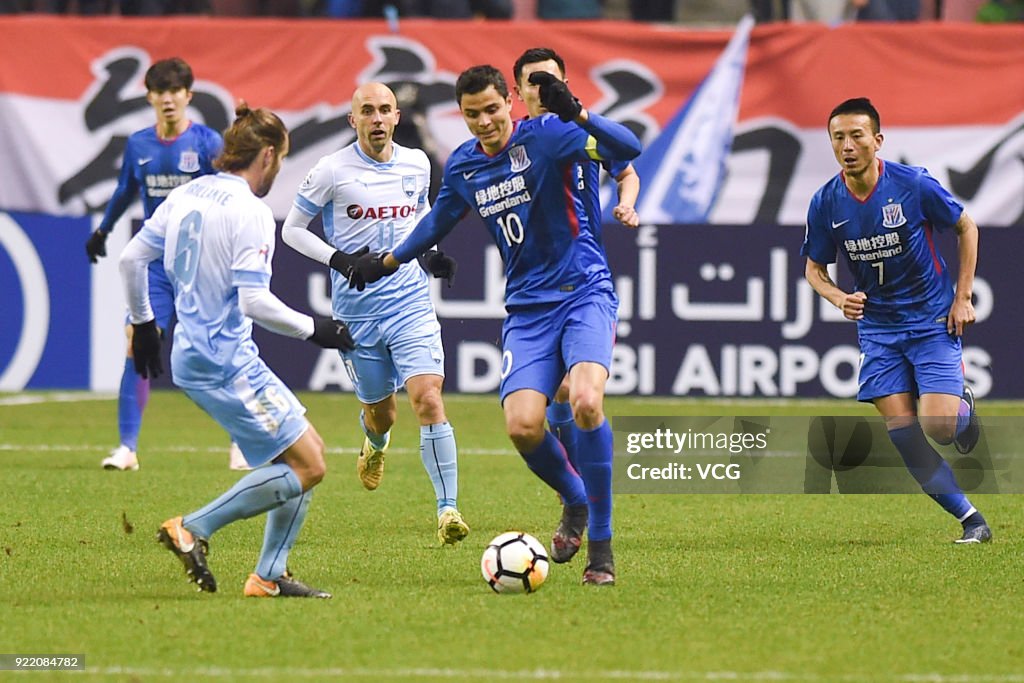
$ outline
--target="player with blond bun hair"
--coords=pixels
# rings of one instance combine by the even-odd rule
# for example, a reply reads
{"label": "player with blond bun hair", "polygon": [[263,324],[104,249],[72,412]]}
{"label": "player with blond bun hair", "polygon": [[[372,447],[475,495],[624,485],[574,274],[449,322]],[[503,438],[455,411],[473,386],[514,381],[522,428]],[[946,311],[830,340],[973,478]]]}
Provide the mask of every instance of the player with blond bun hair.
{"label": "player with blond bun hair", "polygon": [[196,179],[172,191],[121,254],[120,266],[133,329],[132,345],[135,370],[145,378],[162,374],[161,342],[149,296],[147,263],[160,258],[172,287],[178,319],[171,356],[173,381],[238,442],[250,466],[258,468],[244,475],[230,490],[196,511],[166,520],[158,530],[158,540],[184,564],[187,574],[203,591],[214,592],[218,585],[206,561],[209,539],[225,525],[266,512],[267,516],[263,545],[257,565],[244,584],[243,594],[250,597],[332,597],[297,580],[288,571],[288,556],[302,527],[314,488],[325,476],[324,443],[305,416],[305,407],[261,359],[252,337],[252,322],[278,334],[308,340],[324,348],[351,349],[354,344],[345,323],[327,318],[318,320],[287,307],[270,290],[276,226],[271,210],[260,198],[269,193],[289,147],[287,130],[279,118],[267,109],[253,109],[243,102],[237,108],[237,118],[225,134],[225,149],[214,163],[221,172]]}

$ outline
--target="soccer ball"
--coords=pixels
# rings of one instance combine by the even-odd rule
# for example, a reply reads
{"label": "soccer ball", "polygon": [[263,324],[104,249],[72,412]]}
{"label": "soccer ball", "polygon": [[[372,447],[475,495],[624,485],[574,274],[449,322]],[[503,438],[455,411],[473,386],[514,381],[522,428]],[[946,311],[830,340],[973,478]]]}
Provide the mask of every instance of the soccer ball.
{"label": "soccer ball", "polygon": [[549,568],[549,558],[544,546],[534,537],[523,532],[509,531],[494,538],[484,551],[481,561],[481,568],[484,579],[496,593],[530,593],[539,589],[546,579]]}

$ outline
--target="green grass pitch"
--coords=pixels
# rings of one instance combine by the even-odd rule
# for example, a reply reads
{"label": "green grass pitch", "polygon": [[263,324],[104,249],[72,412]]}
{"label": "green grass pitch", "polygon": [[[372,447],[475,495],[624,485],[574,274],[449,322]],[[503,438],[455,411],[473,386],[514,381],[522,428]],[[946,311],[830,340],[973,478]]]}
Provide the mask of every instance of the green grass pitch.
{"label": "green grass pitch", "polygon": [[[403,395],[383,485],[375,493],[362,490],[353,469],[359,444],[356,402],[346,394],[301,395],[329,448],[328,469],[290,563],[296,575],[335,593],[333,601],[245,600],[240,593],[262,543],[262,516],[229,526],[212,538],[210,563],[220,585],[218,594],[196,593],[176,560],[153,540],[163,519],[192,510],[229,487],[239,476],[227,469],[227,438],[209,418],[178,392],[153,392],[140,445],[140,472],[105,472],[98,465],[116,438],[116,403],[84,394],[0,396],[0,653],[84,653],[88,670],[74,674],[42,672],[5,680],[210,680],[233,681],[355,680],[762,681],[913,681],[937,683],[1024,682],[1024,611],[1021,607],[1024,498],[1012,495],[973,496],[991,523],[996,539],[989,546],[954,547],[959,526],[923,495],[858,496],[750,495],[616,495],[615,504],[617,587],[581,587],[584,552],[569,565],[553,565],[547,583],[534,595],[493,595],[480,576],[479,559],[486,542],[502,531],[518,528],[547,541],[559,514],[556,497],[531,475],[510,447],[495,396],[448,396],[448,413],[460,446],[460,506],[473,531],[456,549],[436,546],[432,490],[418,458],[418,429]],[[752,403],[617,398],[608,400],[608,415],[872,414],[852,401]],[[986,414],[1022,415],[1024,404],[981,403]]]}

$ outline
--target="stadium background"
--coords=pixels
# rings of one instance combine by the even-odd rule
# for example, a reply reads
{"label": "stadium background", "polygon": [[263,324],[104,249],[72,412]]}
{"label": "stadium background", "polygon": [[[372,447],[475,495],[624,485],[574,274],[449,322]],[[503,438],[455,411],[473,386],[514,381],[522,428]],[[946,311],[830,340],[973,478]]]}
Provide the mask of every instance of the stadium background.
{"label": "stadium background", "polygon": [[[846,97],[869,95],[882,111],[886,158],[923,165],[962,200],[983,229],[977,290],[979,322],[965,339],[965,372],[980,396],[1024,398],[1024,376],[1015,352],[1021,326],[1012,302],[1024,284],[1016,249],[1024,214],[1024,27],[954,24],[763,25],[751,32],[734,126],[689,137],[681,135],[692,100],[726,48],[732,32],[612,22],[493,24],[409,19],[396,34],[383,22],[199,19],[52,18],[30,16],[0,19],[0,291],[5,323],[0,330],[0,390],[55,388],[114,390],[123,363],[123,309],[114,257],[90,267],[81,248],[113,189],[125,137],[152,121],[141,78],[151,61],[174,54],[186,58],[197,72],[192,117],[219,129],[226,127],[236,98],[277,110],[292,130],[292,152],[268,201],[281,220],[303,175],[317,159],[354,139],[346,120],[351,90],[360,82],[383,79],[396,90],[404,116],[397,140],[429,150],[438,176],[448,152],[469,136],[452,98],[455,75],[471,63],[491,62],[506,71],[525,46],[548,44],[565,56],[572,88],[591,109],[628,123],[646,143],[644,188],[677,186],[688,163],[699,177],[715,177],[713,206],[697,224],[683,224],[669,213],[633,232],[609,224],[603,233],[623,306],[610,393],[733,397],[851,396],[855,393],[856,332],[803,283],[799,247],[806,204],[814,190],[836,171],[823,126],[830,107]],[[434,290],[445,336],[449,392],[491,392],[497,388],[502,283],[500,263],[487,235],[469,220],[442,245],[461,263],[455,288]],[[260,333],[256,336],[269,363],[296,389],[348,389],[344,371],[332,352],[297,354],[291,341]],[[299,310],[329,312],[326,271],[279,243],[275,259],[275,292]],[[108,242],[116,255],[140,215],[137,205]],[[700,168],[706,149],[730,145],[723,175],[715,164]],[[951,236],[944,236],[945,257],[955,267]]]}

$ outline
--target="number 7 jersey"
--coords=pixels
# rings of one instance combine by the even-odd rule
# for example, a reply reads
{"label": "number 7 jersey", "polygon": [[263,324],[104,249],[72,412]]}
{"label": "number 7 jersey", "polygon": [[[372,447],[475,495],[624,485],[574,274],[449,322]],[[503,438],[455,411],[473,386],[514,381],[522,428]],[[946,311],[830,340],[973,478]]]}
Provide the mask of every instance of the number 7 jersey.
{"label": "number 7 jersey", "polygon": [[864,317],[859,323],[860,329],[908,329],[943,325],[953,301],[953,284],[947,267],[934,242],[934,230],[949,230],[956,226],[964,207],[924,169],[879,159],[879,179],[872,193],[862,202],[847,189],[842,172],[816,191],[809,206],[805,238],[801,254],[820,264],[835,263],[838,249],[847,260],[855,282],[855,290],[867,294]]}

